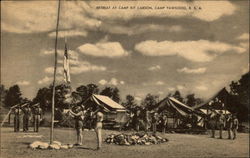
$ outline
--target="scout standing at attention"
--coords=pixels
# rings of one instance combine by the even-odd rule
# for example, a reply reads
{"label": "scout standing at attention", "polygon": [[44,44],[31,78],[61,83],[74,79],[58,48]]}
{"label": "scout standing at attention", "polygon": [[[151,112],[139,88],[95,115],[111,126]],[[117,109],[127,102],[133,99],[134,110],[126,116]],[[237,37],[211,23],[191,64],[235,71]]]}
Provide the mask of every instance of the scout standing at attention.
{"label": "scout standing at attention", "polygon": [[95,130],[97,138],[97,150],[99,150],[101,148],[102,144],[102,124],[103,118],[104,116],[99,107],[98,107],[95,113],[96,113],[96,121]]}
{"label": "scout standing at attention", "polygon": [[77,143],[75,145],[77,146],[82,145],[83,135],[82,133],[83,127],[84,114],[83,109],[81,106],[76,106],[74,112],[70,110],[69,109],[69,113],[73,115],[75,120],[75,127],[77,135]]}
{"label": "scout standing at attention", "polygon": [[34,124],[34,132],[38,132],[39,130],[40,121],[42,116],[42,108],[41,110],[39,103],[36,107],[35,105],[33,118]]}
{"label": "scout standing at attention", "polygon": [[27,106],[24,106],[22,110],[23,110],[24,115],[23,116],[23,132],[28,132],[29,128],[28,130],[29,126],[29,121],[31,113],[31,108],[30,110],[29,105],[25,105]]}
{"label": "scout standing at attention", "polygon": [[222,139],[222,132],[225,125],[225,118],[222,111],[220,111],[219,118],[218,117],[219,127],[219,131],[220,129],[219,135],[219,139]]}
{"label": "scout standing at attention", "polygon": [[233,115],[232,124],[233,138],[234,139],[236,139],[236,136],[238,128],[239,122],[236,116],[236,114]]}
{"label": "scout standing at attention", "polygon": [[20,123],[19,118],[20,120],[20,112],[21,114],[20,106],[18,106],[13,109],[14,113],[14,132],[19,132],[19,127]]}

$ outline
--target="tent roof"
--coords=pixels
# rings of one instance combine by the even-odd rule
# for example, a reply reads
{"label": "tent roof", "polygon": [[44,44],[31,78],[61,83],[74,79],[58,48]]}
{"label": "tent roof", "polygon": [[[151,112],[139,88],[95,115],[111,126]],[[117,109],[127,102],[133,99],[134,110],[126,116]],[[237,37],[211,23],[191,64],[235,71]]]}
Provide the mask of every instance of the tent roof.
{"label": "tent roof", "polygon": [[170,100],[173,101],[178,104],[192,111],[194,110],[190,107],[181,102],[176,99],[172,97],[169,97]]}
{"label": "tent roof", "polygon": [[100,101],[112,108],[117,110],[118,109],[126,110],[124,109],[126,108],[121,105],[117,103],[110,98],[106,96],[93,94],[93,97],[96,102],[97,99],[97,103],[100,104],[98,101]]}
{"label": "tent roof", "polygon": [[188,106],[183,103],[182,103],[176,99],[172,97],[167,97],[165,98],[158,103],[155,108],[163,107],[167,105],[169,107],[171,107],[171,109],[176,111],[182,116],[186,116],[192,112],[193,112],[193,109],[192,108]]}
{"label": "tent roof", "polygon": [[227,93],[228,95],[227,89],[226,91],[225,86],[223,89],[219,90],[216,94],[211,97],[205,102],[200,104],[193,107],[191,107],[195,110],[196,109],[202,108],[208,105],[209,102],[218,96],[223,93]]}

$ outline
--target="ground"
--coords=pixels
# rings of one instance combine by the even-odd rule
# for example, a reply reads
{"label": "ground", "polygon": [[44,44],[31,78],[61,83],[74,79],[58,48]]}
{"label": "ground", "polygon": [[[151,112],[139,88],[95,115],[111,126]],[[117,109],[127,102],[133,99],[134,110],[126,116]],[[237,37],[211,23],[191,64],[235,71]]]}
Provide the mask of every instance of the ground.
{"label": "ground", "polygon": [[[30,143],[36,140],[43,141],[49,141],[49,128],[41,128],[38,134],[33,132],[25,133],[22,132],[14,133],[12,128],[5,127],[1,129],[1,158],[36,158],[47,157],[60,158],[64,157],[77,158],[94,158],[99,157],[106,158],[141,157],[148,158],[181,157],[249,157],[249,133],[239,133],[237,140],[228,140],[226,131],[223,132],[224,139],[210,138],[209,135],[174,134],[160,134],[158,135],[168,138],[169,142],[163,144],[146,146],[139,145],[133,146],[126,146],[112,145],[103,143],[103,148],[98,151],[95,150],[96,146],[96,134],[92,131],[84,131],[84,144],[82,147],[65,150],[33,150],[27,147]],[[75,143],[75,133],[74,129],[60,128],[56,128],[54,132],[54,139],[66,144],[69,143]],[[116,131],[106,130],[103,133],[103,138],[112,133],[120,133]]]}

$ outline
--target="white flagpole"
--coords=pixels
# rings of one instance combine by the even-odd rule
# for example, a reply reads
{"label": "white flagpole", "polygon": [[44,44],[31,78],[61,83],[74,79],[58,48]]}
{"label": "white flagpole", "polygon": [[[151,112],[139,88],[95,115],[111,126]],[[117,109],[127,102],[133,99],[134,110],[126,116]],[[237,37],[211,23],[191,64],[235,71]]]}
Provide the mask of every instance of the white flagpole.
{"label": "white flagpole", "polygon": [[58,0],[58,12],[57,17],[56,32],[55,47],[55,56],[54,71],[53,85],[52,100],[52,105],[51,118],[51,122],[50,137],[50,144],[54,143],[53,142],[54,134],[54,115],[55,99],[55,84],[56,78],[57,62],[57,53],[58,37],[58,29],[59,25],[60,9],[60,0]]}

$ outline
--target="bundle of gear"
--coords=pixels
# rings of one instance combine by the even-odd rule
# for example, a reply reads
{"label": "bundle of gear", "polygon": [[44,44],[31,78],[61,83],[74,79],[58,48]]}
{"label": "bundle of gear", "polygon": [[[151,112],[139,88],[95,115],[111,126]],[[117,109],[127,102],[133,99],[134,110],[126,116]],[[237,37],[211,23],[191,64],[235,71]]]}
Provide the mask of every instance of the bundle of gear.
{"label": "bundle of gear", "polygon": [[105,140],[106,143],[110,144],[125,145],[129,146],[130,145],[148,145],[164,143],[168,141],[168,139],[164,138],[163,138],[159,136],[150,135],[146,133],[137,133],[133,134],[117,134],[119,135],[112,134],[108,136]]}

